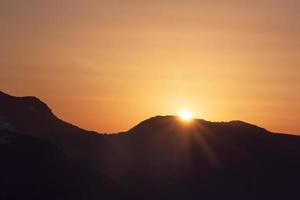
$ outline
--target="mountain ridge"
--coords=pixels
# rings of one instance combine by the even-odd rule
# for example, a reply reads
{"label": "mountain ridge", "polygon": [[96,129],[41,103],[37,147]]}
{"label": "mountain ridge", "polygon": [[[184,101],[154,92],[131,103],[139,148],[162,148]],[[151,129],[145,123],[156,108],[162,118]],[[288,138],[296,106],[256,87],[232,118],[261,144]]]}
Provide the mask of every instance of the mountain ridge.
{"label": "mountain ridge", "polygon": [[[15,97],[0,93],[0,128],[0,146],[4,156],[0,158],[0,162],[7,163],[6,167],[0,166],[0,176],[8,178],[0,181],[0,198],[16,194],[29,196],[35,199],[35,191],[16,187],[13,183],[25,183],[30,176],[42,184],[30,183],[40,191],[38,199],[53,199],[53,194],[56,199],[66,199],[66,196],[76,200],[86,199],[90,200],[101,199],[157,199],[178,200],[184,199],[195,200],[201,198],[205,200],[216,199],[250,200],[255,199],[261,200],[270,199],[299,199],[297,184],[300,177],[300,137],[273,133],[263,128],[244,122],[236,120],[228,122],[212,122],[201,119],[195,119],[188,122],[183,122],[176,116],[157,116],[144,120],[126,132],[118,134],[100,134],[84,130],[63,121],[56,117],[48,106],[35,97]],[[53,178],[45,176],[45,180],[38,178],[29,167],[38,164],[35,169],[52,174]],[[19,173],[22,162],[26,162],[26,171],[22,170],[20,176],[13,175]],[[16,129],[18,134],[4,129],[11,126]],[[51,168],[47,166],[47,155],[54,155],[50,158]],[[69,187],[65,188],[59,183],[68,183]],[[53,186],[60,194],[51,190]],[[8,175],[4,176],[5,171],[9,171]],[[51,179],[51,186],[46,182]],[[14,162],[19,163],[12,168]],[[64,163],[60,166],[54,163]],[[52,148],[43,148],[48,146]]]}
{"label": "mountain ridge", "polygon": [[[49,116],[75,127],[79,128],[79,127],[70,123],[64,121],[60,119],[54,114],[49,106],[44,102],[38,98],[34,96],[20,96],[18,97],[10,95],[2,91],[0,91],[0,96],[1,104],[6,103],[6,101],[9,101],[20,102],[23,104],[29,104],[27,106],[29,110],[34,111],[35,109],[39,109]],[[156,115],[158,116],[151,117],[138,123],[138,124],[128,130],[128,132],[130,132],[139,126],[146,123],[155,121],[160,120],[167,120],[165,119],[178,123],[179,119],[180,118],[174,115],[166,115],[164,116],[160,115]],[[252,126],[254,127],[261,128],[253,124],[245,122],[240,120],[222,121],[209,121],[202,119],[196,119],[196,118],[191,121],[196,121],[201,122],[219,124],[236,124]],[[104,134],[106,133],[101,133],[94,131],[88,131],[92,133]],[[116,134],[123,133],[126,131],[121,131],[123,132],[115,133],[110,133],[112,134]],[[81,130],[86,131],[85,129],[80,128]],[[1,120],[1,115],[0,118]]]}
{"label": "mountain ridge", "polygon": [[[64,125],[69,127],[69,129],[77,129],[77,131],[83,131],[93,133],[97,133],[94,131],[88,131],[78,127],[70,123],[64,121],[59,118],[54,114],[49,106],[38,98],[33,96],[15,97],[0,91],[0,107],[1,111],[0,115],[0,119],[5,116],[6,120],[16,121],[20,127],[17,127],[23,131],[34,132],[38,132],[42,130],[29,130],[25,124],[21,124],[20,122],[25,120],[29,118],[28,122],[35,120],[36,125],[31,128],[37,128],[37,125],[40,125],[43,131],[47,131],[45,124],[50,123],[55,124],[55,126],[62,126]],[[49,130],[50,132],[54,130]]]}

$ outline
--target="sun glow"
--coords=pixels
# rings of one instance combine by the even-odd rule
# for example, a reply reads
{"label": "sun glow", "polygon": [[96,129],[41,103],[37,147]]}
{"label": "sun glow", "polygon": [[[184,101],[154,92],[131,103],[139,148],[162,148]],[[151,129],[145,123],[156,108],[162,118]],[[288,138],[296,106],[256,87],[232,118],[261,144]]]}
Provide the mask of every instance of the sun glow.
{"label": "sun glow", "polygon": [[192,120],[193,116],[191,111],[187,109],[183,109],[179,111],[178,116],[179,116],[181,120],[185,121],[189,121]]}

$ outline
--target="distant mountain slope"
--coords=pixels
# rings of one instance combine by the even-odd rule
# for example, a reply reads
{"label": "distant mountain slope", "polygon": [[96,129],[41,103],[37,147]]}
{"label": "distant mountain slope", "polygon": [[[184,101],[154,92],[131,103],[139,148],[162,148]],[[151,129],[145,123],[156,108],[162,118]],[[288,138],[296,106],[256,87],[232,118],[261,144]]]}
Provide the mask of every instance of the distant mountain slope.
{"label": "distant mountain slope", "polygon": [[[0,184],[0,199],[19,199],[23,198],[34,199],[97,199],[101,198],[110,199],[118,199],[125,197],[132,198],[131,192],[128,192],[121,184],[115,183],[103,173],[107,167],[101,160],[107,156],[104,149],[110,149],[109,144],[104,137],[94,132],[84,130],[58,119],[51,111],[47,105],[34,97],[13,97],[0,91],[0,148],[1,152],[0,163],[0,177],[2,177]],[[113,192],[118,189],[118,193]]]}
{"label": "distant mountain slope", "polygon": [[[159,116],[151,118],[140,123],[127,132],[111,135],[102,135],[87,131],[66,123],[54,116],[49,108],[37,98],[31,97],[14,97],[1,93],[0,98],[0,130],[5,130],[4,136],[0,137],[0,148],[4,146],[4,152],[9,150],[3,145],[7,145],[7,136],[21,133],[25,136],[37,138],[42,141],[34,151],[44,151],[37,149],[53,145],[55,153],[49,155],[55,155],[53,163],[57,163],[57,160],[67,162],[68,169],[72,166],[77,166],[72,170],[73,176],[83,180],[82,185],[88,185],[89,190],[82,190],[79,196],[75,195],[72,199],[93,199],[90,194],[94,194],[95,199],[110,199],[132,197],[139,199],[202,199],[206,200],[217,199],[241,199],[245,200],[286,199],[299,199],[298,184],[300,177],[300,137],[273,133],[254,125],[239,121],[223,122],[212,122],[196,119],[189,122],[182,122],[177,116]],[[21,148],[26,149],[35,148],[31,140],[24,139],[21,143],[9,142],[12,148]],[[35,165],[46,157],[50,154],[41,154],[41,158],[25,153],[29,158],[28,166]],[[54,173],[53,167],[40,168],[44,171],[49,170],[49,174]],[[78,187],[78,181],[74,181],[74,188]],[[106,187],[102,187],[106,182],[111,184]],[[15,158],[19,159],[18,154],[14,154]],[[50,194],[45,191],[46,197]],[[61,193],[68,195],[67,191]],[[101,192],[96,192],[98,187]],[[71,188],[73,183],[69,183]]]}
{"label": "distant mountain slope", "polygon": [[[84,165],[89,165],[89,162],[95,163],[88,158],[91,157],[101,160],[101,157],[106,156],[101,148],[109,149],[109,144],[104,137],[95,132],[85,130],[63,121],[55,116],[47,105],[37,98],[35,97],[16,97],[0,92],[0,128],[5,126],[18,132],[46,140],[56,145],[58,149],[62,150],[68,158],[78,161]],[[99,168],[96,165],[95,168]]]}
{"label": "distant mountain slope", "polygon": [[54,115],[49,107],[42,101],[35,97],[16,97],[0,92],[0,119],[4,120],[15,126],[15,129],[19,130],[23,132],[27,132],[33,135],[40,137],[47,138],[51,139],[57,137],[62,137],[62,134],[73,133],[72,135],[66,137],[74,137],[74,132],[75,133],[80,134],[85,134],[87,131],[65,122],[61,120]]}

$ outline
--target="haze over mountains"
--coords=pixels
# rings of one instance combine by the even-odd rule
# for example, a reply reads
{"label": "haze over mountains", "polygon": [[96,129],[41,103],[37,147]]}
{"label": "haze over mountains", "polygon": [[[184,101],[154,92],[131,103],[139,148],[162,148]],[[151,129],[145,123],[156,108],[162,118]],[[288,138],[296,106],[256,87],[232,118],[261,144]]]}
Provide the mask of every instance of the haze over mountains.
{"label": "haze over mountains", "polygon": [[146,120],[126,132],[112,135],[104,135],[82,129],[58,119],[47,105],[35,97],[16,97],[0,92],[0,177],[0,199],[160,199],[289,199],[299,199],[298,188],[300,177],[300,137],[288,135],[272,133],[262,128],[241,121],[221,122],[212,122],[196,119],[188,123],[184,123],[175,116],[158,116]]}

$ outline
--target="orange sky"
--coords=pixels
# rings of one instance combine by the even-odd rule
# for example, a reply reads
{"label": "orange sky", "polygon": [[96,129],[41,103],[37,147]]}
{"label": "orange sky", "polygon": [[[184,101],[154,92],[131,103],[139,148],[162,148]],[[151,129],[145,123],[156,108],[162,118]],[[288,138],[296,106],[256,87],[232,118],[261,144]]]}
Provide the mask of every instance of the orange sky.
{"label": "orange sky", "polygon": [[105,132],[115,132],[127,130],[140,121],[155,115],[175,114],[183,107],[190,108],[197,117],[215,121],[224,121],[239,119],[260,125],[272,131],[283,132],[300,133],[300,0],[258,0],[246,1],[228,0],[224,1],[196,0],[85,0],[46,0],[42,1],[32,0],[23,1],[11,0],[1,0],[0,5],[0,90],[17,96],[30,95],[38,96],[50,106],[57,115],[65,120],[85,128]]}

